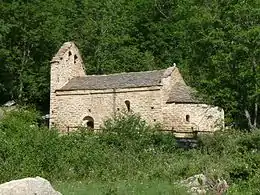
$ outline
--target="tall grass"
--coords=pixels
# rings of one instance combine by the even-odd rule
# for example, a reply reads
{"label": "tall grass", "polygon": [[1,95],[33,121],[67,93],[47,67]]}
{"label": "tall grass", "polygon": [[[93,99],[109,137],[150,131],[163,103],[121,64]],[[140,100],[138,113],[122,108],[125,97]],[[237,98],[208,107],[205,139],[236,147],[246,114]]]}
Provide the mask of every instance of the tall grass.
{"label": "tall grass", "polygon": [[0,123],[0,183],[14,179],[31,176],[41,176],[55,182],[60,181],[67,182],[76,181],[84,181],[100,183],[104,182],[135,183],[159,181],[163,183],[175,183],[180,180],[199,173],[203,173],[214,179],[221,178],[225,178],[230,185],[229,194],[242,193],[249,190],[253,194],[258,193],[258,187],[260,184],[260,155],[259,151],[260,147],[260,132],[250,133],[242,132],[233,130],[218,132],[213,136],[204,136],[199,138],[199,145],[196,149],[185,150],[177,147],[175,139],[170,134],[160,133],[156,131],[158,127],[152,127],[148,125],[138,116],[129,114],[125,115],[123,114],[107,121],[104,126],[101,133],[88,132],[83,130],[67,135],[62,136],[55,130],[50,130],[45,127],[40,127],[36,124],[39,119],[39,114],[33,110],[21,110],[7,113]]}

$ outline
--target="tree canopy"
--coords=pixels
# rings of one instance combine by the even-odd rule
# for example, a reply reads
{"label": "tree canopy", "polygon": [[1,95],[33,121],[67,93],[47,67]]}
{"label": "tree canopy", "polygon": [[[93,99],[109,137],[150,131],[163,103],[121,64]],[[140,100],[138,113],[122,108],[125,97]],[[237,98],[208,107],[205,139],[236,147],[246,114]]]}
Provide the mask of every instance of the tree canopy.
{"label": "tree canopy", "polygon": [[34,104],[48,111],[49,97],[49,78],[50,60],[61,45],[67,41],[74,41],[79,47],[85,62],[87,74],[100,74],[107,73],[150,70],[170,67],[174,62],[181,70],[187,83],[203,94],[208,102],[224,108],[227,117],[227,124],[242,128],[256,128],[260,121],[258,105],[260,101],[259,95],[260,71],[260,0],[237,1],[231,0],[148,0],[71,0],[47,0],[43,1],[37,0],[0,0],[0,104],[10,99],[14,99],[19,102]]}

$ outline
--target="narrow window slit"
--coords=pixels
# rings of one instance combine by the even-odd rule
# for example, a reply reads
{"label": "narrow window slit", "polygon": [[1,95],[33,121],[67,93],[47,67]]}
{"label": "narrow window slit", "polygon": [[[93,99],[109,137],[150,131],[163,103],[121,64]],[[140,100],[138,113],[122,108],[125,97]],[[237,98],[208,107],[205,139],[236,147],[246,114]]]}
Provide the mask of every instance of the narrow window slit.
{"label": "narrow window slit", "polygon": [[75,65],[78,58],[77,55],[74,55],[74,63]]}
{"label": "narrow window slit", "polygon": [[131,101],[127,100],[125,102],[127,109],[128,112],[130,112],[130,102]]}
{"label": "narrow window slit", "polygon": [[186,115],[186,122],[190,122],[190,115]]}

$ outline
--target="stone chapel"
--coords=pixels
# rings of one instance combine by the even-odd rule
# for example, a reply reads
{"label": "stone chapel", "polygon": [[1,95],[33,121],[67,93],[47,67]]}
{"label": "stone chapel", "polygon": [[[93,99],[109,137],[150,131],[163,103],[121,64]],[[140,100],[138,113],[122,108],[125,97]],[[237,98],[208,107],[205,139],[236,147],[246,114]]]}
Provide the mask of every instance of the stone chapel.
{"label": "stone chapel", "polygon": [[73,42],[65,42],[51,61],[50,112],[50,127],[57,127],[60,131],[65,132],[69,130],[72,131],[73,127],[84,126],[99,130],[105,120],[119,112],[125,111],[137,113],[150,124],[160,123],[164,129],[171,130],[179,133],[196,131],[201,132],[215,131],[224,125],[224,112],[221,108],[206,104],[193,97],[193,91],[185,82],[177,67],[170,67],[166,69],[141,72],[137,72],[121,73],[105,75],[86,75],[84,69],[84,65],[78,49]]}

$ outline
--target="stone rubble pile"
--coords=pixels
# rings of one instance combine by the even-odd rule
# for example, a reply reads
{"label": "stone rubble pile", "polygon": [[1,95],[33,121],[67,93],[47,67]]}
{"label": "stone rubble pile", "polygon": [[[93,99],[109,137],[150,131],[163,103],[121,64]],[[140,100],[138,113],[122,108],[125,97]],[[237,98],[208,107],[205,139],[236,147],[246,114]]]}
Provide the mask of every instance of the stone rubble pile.
{"label": "stone rubble pile", "polygon": [[203,174],[199,174],[188,178],[187,179],[180,182],[181,185],[186,187],[188,188],[188,192],[192,194],[193,195],[205,195],[209,193],[212,194],[222,195],[223,194],[227,191],[228,187],[229,187],[227,183],[224,179],[219,179],[215,180],[211,179]]}

